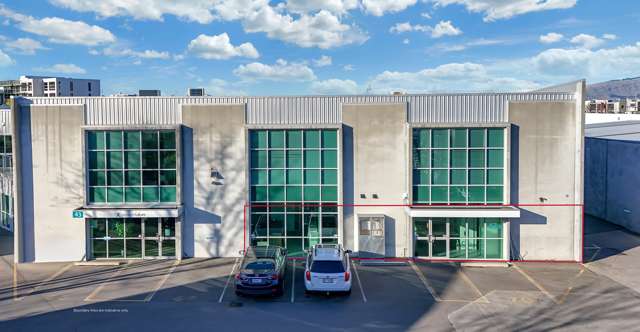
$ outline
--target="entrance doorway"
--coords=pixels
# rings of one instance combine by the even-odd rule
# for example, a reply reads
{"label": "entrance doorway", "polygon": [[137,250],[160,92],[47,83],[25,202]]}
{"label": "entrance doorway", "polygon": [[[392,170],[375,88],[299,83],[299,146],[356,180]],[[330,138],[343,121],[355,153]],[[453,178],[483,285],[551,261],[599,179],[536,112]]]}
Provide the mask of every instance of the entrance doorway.
{"label": "entrance doorway", "polygon": [[456,218],[414,217],[413,223],[414,257],[434,259],[455,259],[459,260],[474,259],[506,259],[507,247],[505,221],[499,218]]}
{"label": "entrance doorway", "polygon": [[89,224],[89,259],[155,259],[160,258],[171,259],[176,257],[176,247],[175,218],[93,218],[87,220]]}
{"label": "entrance doorway", "polygon": [[414,256],[421,258],[437,258],[444,259],[449,258],[449,224],[446,218],[416,218],[413,220],[414,238]]}

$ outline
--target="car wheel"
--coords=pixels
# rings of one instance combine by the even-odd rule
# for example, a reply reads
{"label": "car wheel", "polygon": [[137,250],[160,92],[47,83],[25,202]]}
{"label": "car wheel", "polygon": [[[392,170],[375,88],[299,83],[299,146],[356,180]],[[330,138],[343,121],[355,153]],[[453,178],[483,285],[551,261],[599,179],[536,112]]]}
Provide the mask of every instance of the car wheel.
{"label": "car wheel", "polygon": [[349,291],[344,292],[345,296],[350,296],[351,294],[351,289],[347,290]]}
{"label": "car wheel", "polygon": [[244,297],[244,294],[238,291],[235,291],[236,296],[240,297]]}

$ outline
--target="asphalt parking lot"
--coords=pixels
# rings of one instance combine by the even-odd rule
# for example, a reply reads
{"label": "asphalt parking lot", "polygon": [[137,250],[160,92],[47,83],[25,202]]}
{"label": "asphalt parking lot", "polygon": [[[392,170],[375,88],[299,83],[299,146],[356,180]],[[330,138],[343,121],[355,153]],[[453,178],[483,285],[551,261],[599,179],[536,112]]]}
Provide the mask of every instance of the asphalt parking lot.
{"label": "asphalt parking lot", "polygon": [[3,255],[0,266],[0,331],[31,331],[37,329],[68,331],[195,330],[239,331],[253,329],[348,331],[356,330],[415,331],[548,330],[634,330],[640,323],[640,294],[637,289],[595,271],[597,262],[586,264],[560,264],[522,263],[507,267],[467,267],[446,263],[414,262],[390,265],[372,265],[353,262],[353,290],[350,296],[317,294],[305,295],[302,261],[289,261],[284,296],[275,299],[237,297],[233,290],[233,276],[237,267],[237,259],[188,259],[181,261],[134,261],[118,266],[76,266],[71,263],[19,264],[15,270],[9,255]]}

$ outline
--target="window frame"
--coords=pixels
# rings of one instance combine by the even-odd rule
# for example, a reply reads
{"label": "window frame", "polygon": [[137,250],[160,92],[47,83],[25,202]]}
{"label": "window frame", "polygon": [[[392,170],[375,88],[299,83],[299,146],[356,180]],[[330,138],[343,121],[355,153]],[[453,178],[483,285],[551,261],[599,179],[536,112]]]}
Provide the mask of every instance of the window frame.
{"label": "window frame", "polygon": [[[409,154],[410,165],[409,163],[410,203],[417,205],[475,206],[492,206],[509,204],[510,160],[510,123],[469,124],[465,123],[455,124],[413,124],[409,126],[408,139],[410,143]],[[443,130],[448,130],[448,138],[447,147],[434,147],[433,130]],[[447,150],[448,164],[446,168],[434,167],[433,151]],[[489,147],[489,133],[490,129],[502,129],[502,147]],[[461,129],[466,130],[466,147],[454,147],[452,142],[453,136],[452,131]],[[459,150],[466,151],[466,167],[452,167],[452,152]],[[488,155],[490,150],[497,150],[502,149],[501,167],[489,167]],[[471,131],[475,129],[482,129],[484,134],[482,147],[471,146]],[[448,175],[447,184],[434,186],[433,178],[435,170],[447,170]],[[483,150],[484,159],[482,167],[471,166],[470,153],[475,150]],[[451,178],[451,173],[455,170],[466,170],[466,185],[454,184]],[[466,194],[466,201],[452,201],[451,188],[465,186]],[[489,184],[488,179],[489,170],[502,170],[502,184]],[[483,177],[483,184],[472,184],[470,173],[482,169]],[[489,189],[502,188],[501,201],[488,200]],[[481,188],[482,193],[483,197],[482,201],[470,200],[471,188]],[[425,184],[415,182],[415,176],[425,170],[429,177],[429,182]],[[446,188],[446,200],[441,200],[434,201],[433,192],[435,187],[435,191]],[[423,155],[428,152],[428,162],[425,166],[414,158]],[[424,140],[425,134],[415,133],[422,129],[429,129],[428,139]],[[416,195],[419,191],[424,194],[427,200],[417,200]],[[416,139],[428,145],[418,147]]]}
{"label": "window frame", "polygon": [[[246,138],[248,196],[249,207],[247,215],[248,223],[247,237],[249,242],[256,241],[263,241],[272,245],[271,241],[280,241],[289,248],[290,255],[299,247],[303,250],[310,240],[321,244],[324,240],[332,241],[327,243],[342,243],[342,236],[343,231],[341,207],[342,197],[342,130],[340,126],[305,126],[301,127],[285,126],[246,126]],[[271,214],[284,216],[284,223],[281,235],[275,236],[271,235],[270,223],[259,228],[264,234],[252,237],[253,218],[264,218],[268,221]],[[335,217],[337,223],[335,236],[323,236],[322,224],[323,216]],[[271,150],[284,151],[285,162],[281,166],[272,168],[270,162]],[[284,147],[272,147],[270,141],[272,131],[284,131]],[[269,187],[283,187],[284,200],[270,202]],[[252,156],[254,151],[265,151],[267,164],[254,167]],[[284,184],[271,184],[271,170],[285,170]],[[317,165],[311,167],[305,166],[306,156],[305,151],[314,151],[318,156]],[[328,202],[323,200],[323,187],[336,189],[336,199]],[[253,190],[258,187],[267,188],[265,200],[253,200]],[[322,151],[336,151],[330,154],[336,167],[324,167],[323,160],[325,156]],[[335,131],[335,141],[328,141],[330,146],[326,148],[323,143],[325,139],[324,131]],[[265,172],[266,183],[254,183],[254,172]],[[313,192],[317,190],[318,198],[313,200],[305,199],[305,187]],[[300,200],[291,200],[287,189],[293,189],[302,196]],[[301,225],[293,232],[288,232],[290,218]],[[307,135],[308,131],[317,131],[317,135],[313,134],[310,138],[317,142],[308,147]],[[310,175],[316,175],[319,183],[306,183],[305,178]],[[253,136],[255,131],[265,131],[266,142],[259,139],[257,135]],[[273,206],[268,209],[260,205],[279,204],[286,205],[273,211]],[[307,225],[317,231],[317,235],[309,236],[306,231]],[[293,207],[288,203],[295,203],[310,204],[304,207]],[[292,155],[299,159],[292,166],[288,158]],[[293,135],[296,141],[290,141],[289,132],[300,132]],[[290,246],[288,241],[296,241],[294,247]],[[263,145],[253,146],[253,142],[258,142]],[[291,154],[290,151],[300,151],[299,154]],[[327,208],[327,204],[337,204]],[[322,183],[328,179],[331,183]],[[290,183],[290,179],[297,180]]]}
{"label": "window frame", "polygon": [[[83,154],[82,163],[84,186],[84,207],[104,207],[115,208],[130,207],[141,208],[164,207],[175,207],[182,204],[182,178],[181,180],[182,170],[181,160],[182,152],[182,136],[181,125],[143,125],[141,126],[81,126],[82,136]],[[164,202],[160,201],[160,193],[158,190],[158,201],[154,202],[144,202],[142,196],[140,202],[126,202],[125,194],[127,186],[123,184],[123,201],[111,203],[107,202],[90,202],[90,177],[91,173],[89,167],[89,153],[88,134],[93,131],[116,131],[123,132],[121,145],[123,168],[123,181],[126,181],[125,154],[126,149],[125,145],[124,134],[129,131],[172,131],[175,133],[176,173],[176,198],[175,202]],[[139,149],[141,155],[140,160],[140,180],[142,183],[142,150],[142,136]],[[158,178],[158,188],[162,187],[160,184],[160,170],[163,170],[158,159]],[[161,151],[174,150],[172,149],[162,149],[159,145],[156,150],[159,155]],[[144,187],[141,183],[141,196],[144,195],[143,189]],[[105,136],[105,147],[103,151],[107,151],[106,144],[107,139]],[[107,161],[105,155],[105,166]],[[107,188],[110,186],[106,185],[103,187]]]}

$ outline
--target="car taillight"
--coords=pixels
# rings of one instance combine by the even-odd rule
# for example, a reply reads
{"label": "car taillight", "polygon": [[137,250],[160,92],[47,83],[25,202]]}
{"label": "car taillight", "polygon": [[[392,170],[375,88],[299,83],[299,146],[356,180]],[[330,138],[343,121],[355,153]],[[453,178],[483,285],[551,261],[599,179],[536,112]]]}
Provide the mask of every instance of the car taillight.
{"label": "car taillight", "polygon": [[311,273],[310,271],[306,271],[306,279],[307,281],[311,281]]}
{"label": "car taillight", "polygon": [[242,279],[241,278],[241,274],[239,273],[238,273],[235,275],[235,279],[238,280]]}
{"label": "car taillight", "polygon": [[350,273],[349,272],[345,272],[344,277],[344,281],[349,281],[350,277]]}
{"label": "car taillight", "polygon": [[269,279],[274,280],[278,280],[279,276],[278,274],[274,274],[270,276]]}

